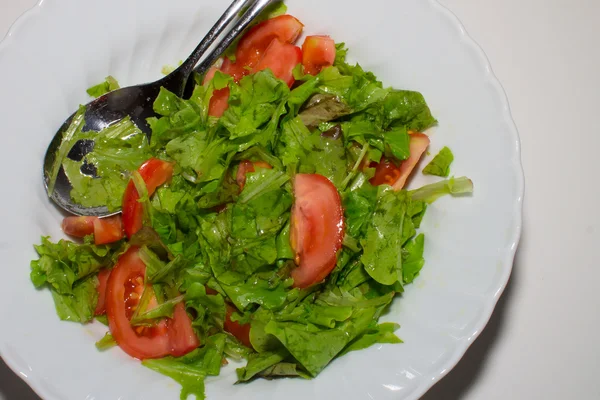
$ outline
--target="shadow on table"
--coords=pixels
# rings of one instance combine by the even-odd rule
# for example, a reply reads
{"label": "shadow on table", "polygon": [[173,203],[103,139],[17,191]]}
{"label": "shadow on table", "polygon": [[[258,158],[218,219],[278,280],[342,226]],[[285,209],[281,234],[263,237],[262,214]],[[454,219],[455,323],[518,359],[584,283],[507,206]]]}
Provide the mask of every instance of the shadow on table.
{"label": "shadow on table", "polygon": [[11,400],[15,399],[22,400],[41,400],[24,381],[12,372],[2,359],[0,357],[0,400]]}
{"label": "shadow on table", "polygon": [[[489,356],[495,345],[507,317],[506,313],[514,300],[513,292],[518,285],[520,261],[519,251],[517,248],[511,276],[503,294],[499,300],[487,325],[480,335],[469,348],[463,357],[455,367],[423,396],[420,400],[459,400],[464,398],[480,376],[481,372],[485,367]],[[522,239],[519,248],[524,244]]]}

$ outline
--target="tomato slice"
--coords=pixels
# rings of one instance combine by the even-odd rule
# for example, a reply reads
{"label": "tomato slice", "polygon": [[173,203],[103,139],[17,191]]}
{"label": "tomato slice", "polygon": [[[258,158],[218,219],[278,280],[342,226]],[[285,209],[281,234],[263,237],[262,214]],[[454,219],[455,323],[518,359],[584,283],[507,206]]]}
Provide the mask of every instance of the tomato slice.
{"label": "tomato slice", "polygon": [[[224,330],[228,332],[238,339],[241,343],[248,347],[252,348],[249,335],[251,326],[250,324],[241,324],[235,320],[235,322],[231,320],[231,314],[237,310],[230,304],[226,303],[226,317],[224,323]],[[207,294],[212,295],[216,295],[218,292],[208,287],[205,287]]]}
{"label": "tomato slice", "polygon": [[209,108],[208,115],[215,117],[221,117],[226,110],[227,110],[229,106],[228,101],[230,93],[230,89],[227,87],[222,89],[214,91],[209,103]]}
{"label": "tomato slice", "polygon": [[251,324],[240,324],[239,322],[231,320],[231,315],[235,310],[235,308],[228,304],[226,306],[226,318],[224,322],[224,329],[235,337],[244,345],[252,349],[252,346],[250,340],[250,332]]}
{"label": "tomato slice", "polygon": [[[294,83],[293,70],[296,65],[302,62],[302,52],[300,48],[291,44],[283,42],[275,38],[264,52],[264,56],[258,62],[251,71],[245,68],[240,68],[238,63],[231,63],[227,58],[224,62],[221,68],[223,72],[233,76],[237,83],[244,76],[251,72],[254,73],[269,68],[276,77],[284,81],[290,88]],[[211,98],[209,106],[209,116],[221,117],[229,106],[228,101],[230,93],[229,88],[224,88],[219,90],[215,90]],[[206,77],[212,72],[210,70]],[[214,71],[211,75],[214,76]]]}
{"label": "tomato slice", "polygon": [[108,318],[110,331],[118,344],[130,356],[142,359],[163,357],[169,354],[169,339],[166,333],[166,322],[160,324],[158,328],[147,329],[143,332],[136,331],[129,321],[138,304],[142,292],[144,288],[145,265],[138,255],[138,248],[132,247],[125,254],[121,256],[111,273],[107,283],[106,300],[106,310]]}
{"label": "tomato slice", "polygon": [[369,182],[374,186],[385,184],[391,185],[396,190],[402,189],[411,173],[428,147],[430,142],[428,136],[422,133],[412,133],[410,136],[410,155],[408,159],[404,160],[397,165],[390,160],[384,157],[377,163],[371,163],[370,167],[377,169],[374,176]]}
{"label": "tomato slice", "polygon": [[[139,202],[139,195],[132,180],[130,180],[124,194],[122,210],[122,218],[125,232],[129,238],[143,227],[143,204]],[[142,165],[138,170],[147,187],[148,195],[152,195],[155,191],[157,187],[165,183],[172,178],[173,170],[173,164],[156,158],[151,158]]]}
{"label": "tomato slice", "polygon": [[[251,28],[239,41],[235,55],[237,61],[233,62],[226,56],[220,68],[222,72],[232,76],[235,82],[239,82],[243,77],[247,75],[257,66],[272,43],[276,38],[283,43],[294,43],[302,31],[303,25],[299,20],[289,15],[283,15],[262,22]],[[275,75],[286,81],[290,87],[293,82],[289,83],[291,71],[288,73],[285,60],[276,60],[280,56],[292,56],[293,60],[298,59],[298,51],[287,48],[283,53],[272,51],[269,57],[272,61],[268,64],[265,62],[258,71],[262,69],[271,68]],[[209,116],[221,117],[228,107],[229,87],[214,92],[209,105]],[[204,80],[205,84],[214,77],[217,68],[213,67],[207,73]],[[278,72],[283,76],[279,77]],[[302,61],[298,61],[294,65]]]}
{"label": "tomato slice", "polygon": [[237,184],[240,186],[240,190],[243,190],[246,180],[246,174],[249,173],[255,172],[257,168],[272,169],[272,166],[267,163],[263,161],[255,161],[253,162],[248,160],[244,160],[239,163],[236,179]]}
{"label": "tomato slice", "polygon": [[113,216],[94,220],[94,239],[96,245],[106,244],[115,242],[123,238],[124,234],[123,229],[123,224],[121,215],[115,215]]}
{"label": "tomato slice", "polygon": [[64,232],[71,236],[82,238],[93,233],[96,245],[106,244],[115,242],[123,238],[123,229],[121,215],[102,218],[89,216],[70,216],[64,218],[61,225]]}
{"label": "tomato slice", "polygon": [[168,325],[168,331],[170,346],[170,355],[177,357],[182,356],[197,348],[200,344],[198,339],[192,327],[191,321],[186,311],[183,303],[178,303],[174,309],[173,319],[169,320]]}
{"label": "tomato slice", "polygon": [[302,46],[302,55],[303,53],[302,63],[307,74],[315,75],[319,73],[322,68],[333,65],[336,53],[335,41],[328,36],[316,35],[314,36],[307,36]]}
{"label": "tomato slice", "polygon": [[110,269],[103,269],[99,271],[98,277],[99,283],[97,290],[98,292],[98,300],[94,315],[99,316],[97,315],[102,315],[106,313],[105,298],[106,300],[106,290],[108,281],[111,271]]}
{"label": "tomato slice", "polygon": [[265,51],[274,39],[278,39],[284,43],[294,43],[301,33],[304,25],[297,19],[290,15],[283,15],[261,22],[253,27],[240,39],[236,51],[236,64],[252,68],[260,61]]}
{"label": "tomato slice", "polygon": [[294,84],[295,80],[293,74],[294,67],[302,62],[302,50],[293,44],[285,43],[276,38],[271,43],[265,51],[263,56],[260,61],[256,64],[252,71],[254,73],[268,68],[272,71],[275,77],[284,81],[290,87]]}
{"label": "tomato slice", "polygon": [[244,64],[238,60],[238,62],[233,62],[228,58],[226,56],[221,67],[221,71],[224,73],[232,76],[235,82],[239,82],[242,78],[250,73],[249,69],[245,68]]}
{"label": "tomato slice", "polygon": [[344,219],[340,196],[334,185],[324,176],[317,174],[297,174],[293,181],[295,201],[292,209],[291,222],[291,245],[296,255],[296,263],[298,267],[291,272],[295,287],[305,288],[322,281],[332,271],[336,264],[337,254],[341,247],[344,234]]}
{"label": "tomato slice", "polygon": [[384,184],[392,186],[396,182],[400,176],[400,169],[399,165],[396,165],[394,161],[384,156],[382,156],[379,163],[375,162],[371,162],[369,165],[370,168],[375,168],[375,175],[370,179],[370,183],[375,186],[383,185]]}
{"label": "tomato slice", "polygon": [[173,319],[165,319],[153,327],[133,327],[130,323],[130,319],[138,305],[141,296],[145,288],[144,278],[146,266],[138,255],[139,249],[132,246],[126,253],[121,256],[108,278],[106,294],[106,311],[111,333],[119,345],[127,354],[138,359],[159,358],[167,355],[180,356],[198,347],[199,342],[192,329],[190,320],[182,303],[178,304],[175,309]]}
{"label": "tomato slice", "polygon": [[94,233],[94,221],[99,217],[81,216],[69,216],[64,218],[62,222],[61,227],[65,234],[72,236],[81,238]]}

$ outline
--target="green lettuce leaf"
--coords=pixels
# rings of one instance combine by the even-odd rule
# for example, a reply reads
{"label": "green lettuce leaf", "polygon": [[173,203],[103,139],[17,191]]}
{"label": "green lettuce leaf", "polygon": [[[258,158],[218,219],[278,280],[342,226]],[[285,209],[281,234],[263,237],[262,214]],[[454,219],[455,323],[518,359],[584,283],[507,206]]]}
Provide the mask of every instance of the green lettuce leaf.
{"label": "green lettuce leaf", "polygon": [[[129,181],[130,173],[138,169],[151,155],[146,137],[134,124],[128,117],[99,132],[80,132],[74,136],[73,143],[80,140],[94,140],[93,150],[80,161],[75,161],[69,158],[63,159],[63,166],[66,174],[73,188],[70,194],[73,201],[85,207],[107,206],[110,211],[118,210],[121,206],[122,196]],[[94,176],[82,172],[82,168],[93,168]]]}
{"label": "green lettuce leaf", "polygon": [[406,219],[406,214],[409,198],[405,192],[394,192],[390,187],[380,187],[377,204],[371,221],[367,229],[366,237],[360,241],[364,251],[361,260],[370,276],[379,283],[385,285],[392,285],[398,282],[402,282],[402,263],[401,250],[404,239],[403,229]]}
{"label": "green lettuce leaf", "polygon": [[34,246],[40,258],[31,262],[31,270],[30,277],[35,286],[39,288],[46,284],[50,286],[59,294],[74,295],[74,283],[97,273],[100,269],[111,266],[113,262],[113,255],[110,251],[111,247],[106,245],[100,246],[89,244],[79,244],[61,239],[58,243],[52,243],[48,237],[42,237],[41,244]]}
{"label": "green lettuce leaf", "polygon": [[403,269],[403,278],[404,284],[412,283],[426,262],[423,257],[424,249],[424,234],[420,234],[406,244],[406,246],[402,249]]}
{"label": "green lettuce leaf", "polygon": [[364,349],[378,343],[389,343],[393,344],[402,343],[402,340],[397,337],[394,333],[396,330],[400,328],[400,325],[393,323],[382,323],[370,328],[347,346],[340,355],[340,356],[350,352]]}
{"label": "green lettuce leaf", "polygon": [[98,297],[98,293],[97,289],[98,281],[94,275],[75,284],[69,294],[62,294],[52,288],[52,296],[54,301],[57,314],[61,320],[83,323],[89,322],[93,319]]}
{"label": "green lettuce leaf", "polygon": [[451,195],[455,196],[460,195],[467,195],[473,193],[473,183],[470,179],[463,177],[456,178],[452,177],[452,178],[442,181],[427,185],[409,192],[412,199],[423,201],[429,204],[433,203],[440,197],[447,195]]}
{"label": "green lettuce leaf", "polygon": [[338,355],[349,342],[367,329],[375,314],[375,308],[363,308],[355,311],[351,318],[332,329],[321,329],[313,325],[300,324],[293,322],[282,322],[270,321],[265,327],[265,332],[276,337],[287,350],[311,375],[315,376]]}
{"label": "green lettuce leaf", "polygon": [[180,399],[185,400],[192,394],[199,400],[205,399],[205,386],[204,381],[207,376],[215,376],[219,374],[222,363],[224,352],[226,339],[225,334],[219,333],[207,338],[206,344],[201,348],[195,350],[184,356],[176,358],[169,356],[159,359],[151,359],[142,361],[142,365],[172,378],[182,386]]}
{"label": "green lettuce leaf", "polygon": [[86,92],[92,97],[96,98],[101,96],[109,92],[120,88],[118,81],[113,77],[109,75],[104,81],[87,89]]}
{"label": "green lettuce leaf", "polygon": [[453,153],[451,151],[448,147],[443,147],[440,151],[425,167],[423,170],[423,174],[440,176],[441,177],[447,177],[450,172],[450,166],[454,159]]}

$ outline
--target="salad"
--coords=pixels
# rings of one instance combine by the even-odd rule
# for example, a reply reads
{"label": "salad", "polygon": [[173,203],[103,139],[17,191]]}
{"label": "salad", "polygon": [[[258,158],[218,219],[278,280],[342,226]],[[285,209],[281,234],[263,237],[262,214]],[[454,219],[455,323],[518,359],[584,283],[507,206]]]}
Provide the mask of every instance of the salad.
{"label": "salad", "polygon": [[[153,132],[149,139],[127,118],[97,133],[86,132],[83,110],[75,115],[59,149],[56,168],[62,168],[73,185],[72,199],[85,206],[104,206],[122,212],[106,218],[69,216],[62,221],[63,231],[76,239],[54,242],[45,236],[36,248],[39,258],[31,262],[31,280],[36,287],[50,289],[59,319],[85,324],[96,320],[108,325],[107,335],[95,345],[102,351],[118,346],[145,366],[173,378],[182,386],[181,397],[204,398],[204,379],[218,374],[228,359],[247,362],[236,371],[239,382],[280,376],[314,378],[334,359],[377,343],[399,343],[397,323],[379,323],[379,318],[417,276],[424,264],[425,235],[418,231],[428,205],[441,196],[471,193],[474,186],[468,178],[450,178],[410,191],[404,187],[431,142],[423,131],[437,123],[420,92],[387,88],[371,73],[346,61],[346,47],[327,36],[307,36],[300,47],[296,45],[304,26],[279,3],[269,9],[262,21],[250,28],[205,76],[195,76],[196,87],[188,100],[163,89],[153,105],[157,116],[147,120]],[[448,177],[453,154],[446,147],[425,168],[424,173]],[[69,150],[79,140],[94,140],[94,148],[82,159],[69,158]],[[95,97],[118,87],[117,81],[111,78],[87,91]]]}

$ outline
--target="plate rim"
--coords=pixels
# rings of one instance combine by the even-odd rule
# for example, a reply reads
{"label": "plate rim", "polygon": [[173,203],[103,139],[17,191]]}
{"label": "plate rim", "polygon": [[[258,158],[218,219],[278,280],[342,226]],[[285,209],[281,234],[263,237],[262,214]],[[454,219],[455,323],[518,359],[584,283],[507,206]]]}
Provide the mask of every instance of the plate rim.
{"label": "plate rim", "polygon": [[[516,253],[522,233],[523,221],[523,201],[525,189],[525,179],[522,159],[521,142],[517,126],[513,119],[507,95],[501,83],[494,73],[488,57],[483,49],[479,44],[468,32],[456,14],[438,0],[426,0],[433,11],[442,15],[458,29],[458,39],[470,52],[475,54],[479,64],[484,67],[485,71],[484,81],[492,86],[496,95],[500,99],[504,122],[506,130],[514,144],[514,161],[511,165],[511,173],[516,180],[517,190],[517,196],[514,200],[513,209],[514,223],[511,229],[511,235],[507,241],[508,251],[504,256],[502,262],[502,275],[494,289],[494,295],[483,300],[484,308],[473,326],[472,332],[460,341],[445,364],[435,373],[424,374],[417,387],[408,395],[407,400],[414,400],[421,397],[438,382],[448,374],[459,362],[472,344],[486,327],[492,316],[496,306],[509,281],[512,271]],[[24,12],[13,22],[5,35],[0,42],[0,54],[13,43],[13,38],[34,21],[36,16],[41,13],[45,4],[53,0],[38,0],[38,2]],[[27,374],[18,367],[18,361],[5,350],[4,342],[0,342],[0,356],[12,372],[26,383],[37,395],[46,400],[59,400],[34,379],[30,378]]]}

